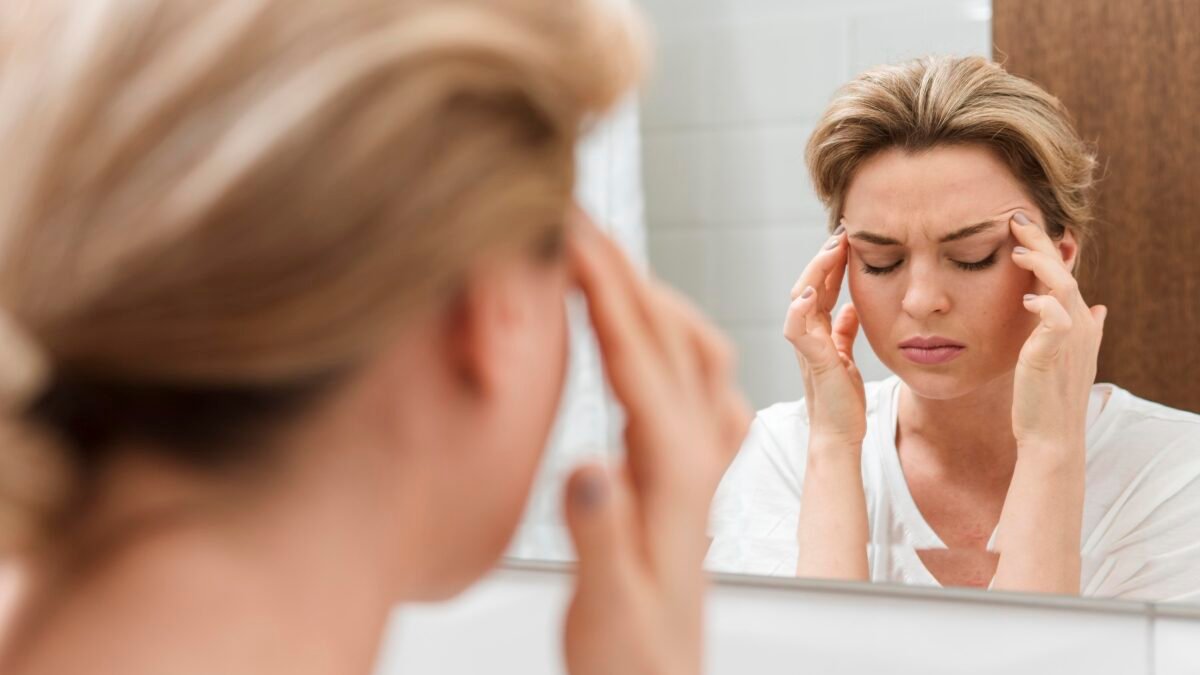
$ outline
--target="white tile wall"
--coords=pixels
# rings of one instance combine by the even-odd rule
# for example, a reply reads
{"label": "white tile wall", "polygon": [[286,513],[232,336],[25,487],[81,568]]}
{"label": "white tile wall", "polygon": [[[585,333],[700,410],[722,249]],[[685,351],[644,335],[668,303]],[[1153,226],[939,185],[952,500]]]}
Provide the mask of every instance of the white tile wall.
{"label": "white tile wall", "polygon": [[804,148],[812,126],[764,124],[760,126],[665,129],[643,129],[643,154],[646,188],[647,219],[654,229],[676,229],[702,225],[737,226],[769,224],[789,220],[822,221],[824,213],[807,180],[804,165]]}
{"label": "white tile wall", "polygon": [[[828,92],[839,84],[842,70],[844,24],[836,17],[813,17],[798,3],[797,9],[781,15],[740,10],[731,14],[704,11],[704,7],[715,3],[696,2],[700,13],[681,20],[671,15],[661,16],[668,25],[659,27],[659,75],[645,98],[644,109],[646,129],[673,129],[678,127],[777,122],[816,117],[824,102],[811,96],[807,88],[815,85]],[[794,26],[801,21],[809,25],[801,40]]]}
{"label": "white tile wall", "polygon": [[[742,382],[756,407],[803,394],[793,383],[796,367],[780,331],[791,285],[826,236],[824,211],[812,192],[802,157],[809,133],[837,86],[867,67],[930,53],[991,55],[991,0],[640,0],[658,36],[656,67],[642,101],[643,160],[651,265],[659,276],[686,292],[730,334],[742,352]],[[864,341],[857,350],[864,375],[873,380],[888,375]]]}

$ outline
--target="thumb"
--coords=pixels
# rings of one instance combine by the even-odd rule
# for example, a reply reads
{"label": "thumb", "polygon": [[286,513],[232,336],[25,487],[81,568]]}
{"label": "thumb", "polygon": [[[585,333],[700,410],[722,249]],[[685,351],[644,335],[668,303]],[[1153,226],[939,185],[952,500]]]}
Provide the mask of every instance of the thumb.
{"label": "thumb", "polygon": [[578,559],[577,572],[579,592],[596,592],[609,595],[621,592],[636,568],[633,550],[634,536],[630,498],[627,488],[602,465],[589,464],[575,470],[567,481],[565,501],[566,519]]}
{"label": "thumb", "polygon": [[801,361],[801,365],[815,373],[822,373],[842,363],[828,332],[816,315],[818,295],[810,287],[790,304],[785,320],[784,329],[784,336],[791,343]]}

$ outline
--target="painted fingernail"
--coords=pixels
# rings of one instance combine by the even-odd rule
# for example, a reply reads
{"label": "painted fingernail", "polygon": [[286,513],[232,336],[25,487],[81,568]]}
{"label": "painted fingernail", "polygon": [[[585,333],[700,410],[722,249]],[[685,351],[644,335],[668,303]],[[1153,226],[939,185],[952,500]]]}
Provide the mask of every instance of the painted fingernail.
{"label": "painted fingernail", "polygon": [[815,289],[811,286],[807,286],[803,292],[800,297],[802,299],[806,299],[810,297],[815,293]]}
{"label": "painted fingernail", "polygon": [[825,246],[825,250],[832,250],[838,247],[840,242],[839,238],[835,236],[835,237],[831,239],[827,245]]}
{"label": "painted fingernail", "polygon": [[584,509],[592,509],[600,505],[607,498],[607,486],[598,476],[591,474],[586,474],[579,477],[573,490],[572,497],[579,506]]}
{"label": "painted fingernail", "polygon": [[1030,219],[1022,212],[1018,212],[1014,214],[1013,218],[1019,225],[1026,226],[1030,225],[1031,223]]}
{"label": "painted fingernail", "polygon": [[1029,253],[1029,249],[1025,247],[1021,246],[1015,246],[1012,253],[1020,255]]}
{"label": "painted fingernail", "polygon": [[1026,294],[1023,298],[1025,302],[1030,302],[1037,299],[1038,297],[1037,295],[1033,294]]}
{"label": "painted fingernail", "polygon": [[841,235],[845,230],[845,229],[844,225],[840,224],[839,224],[837,228],[834,230],[833,234],[835,237]]}

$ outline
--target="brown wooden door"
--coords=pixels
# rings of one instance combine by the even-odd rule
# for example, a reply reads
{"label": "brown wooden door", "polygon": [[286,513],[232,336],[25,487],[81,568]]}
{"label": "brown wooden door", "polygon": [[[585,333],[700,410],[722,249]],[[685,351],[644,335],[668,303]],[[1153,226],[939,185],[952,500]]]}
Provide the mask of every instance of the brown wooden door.
{"label": "brown wooden door", "polygon": [[993,0],[994,56],[1011,72],[1033,80],[1061,99],[1071,112],[1083,137],[1098,146],[1103,178],[1099,185],[1097,234],[1080,278],[1088,302],[1108,305],[1110,313],[1099,363],[1098,380],[1113,382],[1139,395],[1171,406],[1200,412],[1200,0]]}

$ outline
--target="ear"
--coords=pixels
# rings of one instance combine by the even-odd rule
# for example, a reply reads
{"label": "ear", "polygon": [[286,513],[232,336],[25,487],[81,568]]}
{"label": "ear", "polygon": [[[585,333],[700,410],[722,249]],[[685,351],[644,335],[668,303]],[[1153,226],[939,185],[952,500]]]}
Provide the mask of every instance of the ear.
{"label": "ear", "polygon": [[1078,242],[1073,233],[1070,229],[1066,229],[1061,239],[1055,242],[1064,262],[1070,271],[1074,272],[1077,265],[1079,250]]}
{"label": "ear", "polygon": [[473,395],[486,397],[494,394],[506,379],[507,370],[515,360],[511,357],[520,335],[520,327],[524,314],[515,271],[511,266],[497,264],[482,267],[472,272],[451,304],[446,316],[445,327],[447,354],[458,380],[467,392]]}

